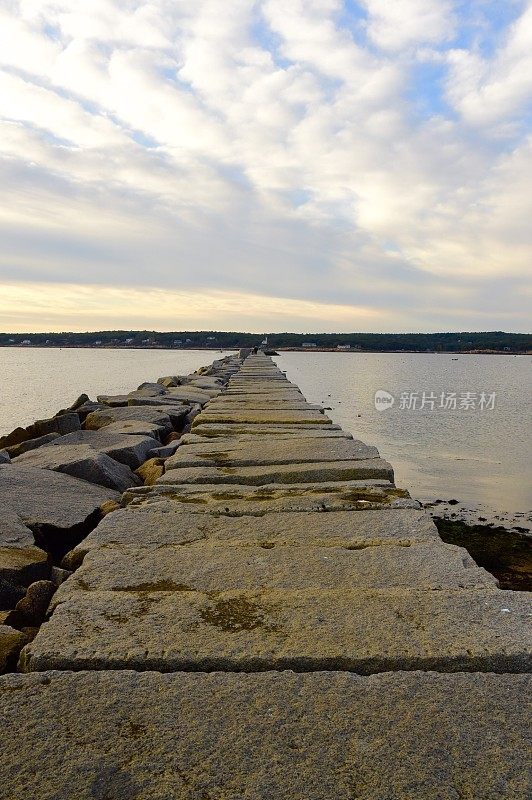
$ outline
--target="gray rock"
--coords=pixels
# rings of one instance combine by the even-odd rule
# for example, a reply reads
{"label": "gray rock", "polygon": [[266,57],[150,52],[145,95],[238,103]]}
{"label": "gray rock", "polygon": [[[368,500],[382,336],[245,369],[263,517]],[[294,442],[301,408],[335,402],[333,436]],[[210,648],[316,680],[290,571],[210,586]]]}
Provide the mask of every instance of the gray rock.
{"label": "gray rock", "polygon": [[218,390],[208,392],[203,389],[189,385],[170,389],[164,399],[170,399],[187,402],[196,403],[203,406],[219,393]]}
{"label": "gray rock", "polygon": [[128,420],[130,421],[117,422],[106,425],[104,429],[100,429],[107,433],[125,434],[139,436],[147,436],[156,440],[161,440],[165,437],[166,433],[165,427],[153,423],[140,420]]}
{"label": "gray rock", "polygon": [[148,458],[161,458],[166,459],[173,455],[181,444],[181,440],[175,440],[169,444],[159,447],[157,447],[151,450],[148,455]]}
{"label": "gray rock", "polygon": [[90,413],[101,410],[104,410],[108,407],[104,404],[93,401],[88,401],[78,408],[76,411],[82,423]]}
{"label": "gray rock", "polygon": [[379,458],[362,459],[358,460],[295,464],[273,464],[262,466],[187,467],[177,468],[178,450],[172,469],[158,479],[157,484],[232,484],[251,485],[311,483],[316,484],[325,482],[367,479],[386,479],[393,483],[393,469],[389,463]]}
{"label": "gray rock", "polygon": [[0,438],[0,449],[13,445],[19,444],[30,439],[35,439],[51,433],[56,433],[63,435],[72,431],[80,429],[80,419],[77,412],[68,411],[50,419],[38,420],[34,423],[26,428],[18,428],[9,434]]}
{"label": "gray rock", "polygon": [[530,793],[529,770],[529,718],[523,698],[530,692],[530,679],[527,675],[388,673],[366,677],[345,673],[171,674],[121,672],[14,674],[0,678],[1,704],[4,712],[3,755],[0,765],[0,781],[5,797],[15,800],[23,796],[45,800],[101,800],[105,798],[154,800],[209,797],[233,800],[349,800],[456,800],[459,796],[481,800],[528,800]]}
{"label": "gray rock", "polygon": [[7,451],[11,457],[13,459],[27,452],[40,447],[62,437],[59,433],[50,433],[34,439],[27,440],[17,445],[8,446]]}
{"label": "gray rock", "polygon": [[13,462],[18,465],[42,468],[61,472],[91,483],[106,487],[121,492],[133,486],[139,485],[140,481],[128,466],[95,449],[88,444],[59,444],[24,453]]}
{"label": "gray rock", "polygon": [[181,510],[168,498],[159,498],[157,502],[139,507],[129,506],[105,517],[93,531],[66,558],[70,569],[77,568],[88,551],[98,547],[127,546],[179,546],[202,541],[213,546],[246,548],[251,545],[266,548],[282,547],[335,547],[350,550],[390,547],[394,553],[397,547],[407,548],[418,543],[441,543],[436,527],[427,513],[417,509],[393,509],[358,511],[337,511],[333,513],[273,512],[258,516],[229,516],[191,513]]}
{"label": "gray rock", "polygon": [[169,545],[163,548],[159,545],[148,546],[143,543],[93,549],[69,581],[58,591],[54,600],[63,603],[73,601],[78,593],[89,591],[188,591],[215,592],[232,590],[319,589],[354,590],[410,588],[431,591],[446,589],[497,589],[497,579],[476,565],[463,548],[434,541],[405,547],[369,547],[361,549],[311,546],[268,546],[226,547],[200,542],[188,547]]}
{"label": "gray rock", "polygon": [[125,394],[120,395],[98,395],[97,398],[98,403],[111,407],[123,407],[128,405],[129,395]]}
{"label": "gray rock", "polygon": [[[79,540],[79,536],[88,532],[100,519],[100,506],[108,500],[118,500],[120,496],[117,492],[79,480],[63,473],[31,467],[13,465],[0,466],[0,507],[9,506],[31,530],[35,534],[37,542],[44,541],[50,549],[65,552]],[[68,548],[68,541],[73,542]]]}
{"label": "gray rock", "polygon": [[35,543],[33,534],[29,528],[24,524],[20,518],[6,502],[3,506],[0,512],[0,547],[18,547],[25,548],[32,547]]}
{"label": "gray rock", "polygon": [[123,497],[123,503],[147,507],[154,503],[158,505],[161,499],[168,503],[168,507],[180,511],[206,513],[227,513],[235,515],[254,515],[274,512],[360,510],[384,508],[419,508],[419,503],[411,499],[407,491],[395,488],[386,480],[360,480],[314,484],[272,484],[261,486],[226,484],[196,485],[192,484],[158,485],[147,487],[138,487],[125,493]]}
{"label": "gray rock", "polygon": [[149,391],[155,393],[150,395],[153,396],[165,394],[166,388],[158,382],[147,382],[141,383],[138,387],[136,391],[138,392]]}
{"label": "gray rock", "polygon": [[163,388],[174,387],[179,386],[182,381],[182,376],[164,376],[157,379],[157,383],[161,385]]}
{"label": "gray rock", "polygon": [[204,444],[184,444],[175,455],[166,462],[166,471],[181,467],[214,466],[226,466],[234,467],[276,464],[299,464],[317,462],[330,462],[379,458],[378,448],[366,445],[361,441],[342,438],[320,439],[307,439],[299,438],[291,440],[272,440],[268,437],[264,437],[259,446],[254,442],[236,442],[226,439]]}
{"label": "gray rock", "polygon": [[108,408],[104,410],[100,410],[90,413],[85,420],[85,426],[87,430],[98,430],[115,422],[142,421],[156,424],[165,429],[165,436],[173,431],[173,425],[170,416],[170,408],[153,407],[125,407],[123,408]]}
{"label": "gray rock", "polygon": [[149,451],[160,444],[157,440],[149,436],[120,433],[115,430],[109,430],[110,426],[96,431],[90,430],[79,431],[64,437],[59,441],[48,446],[44,449],[48,451],[51,447],[79,445],[87,445],[97,452],[107,455],[112,459],[133,469],[138,468],[148,457]]}
{"label": "gray rock", "polygon": [[11,460],[9,453],[7,450],[0,450],[0,464],[8,464],[12,461]]}
{"label": "gray rock", "polygon": [[205,593],[190,591],[158,591],[147,587],[141,591],[108,591],[80,592],[55,608],[53,615],[21,655],[21,671],[127,669],[168,671],[191,670],[255,671],[292,669],[297,671],[346,670],[362,674],[399,670],[431,670],[443,672],[526,672],[532,669],[532,652],[529,629],[530,602],[527,592],[511,592],[489,589],[427,591],[406,589],[378,590],[264,590]]}

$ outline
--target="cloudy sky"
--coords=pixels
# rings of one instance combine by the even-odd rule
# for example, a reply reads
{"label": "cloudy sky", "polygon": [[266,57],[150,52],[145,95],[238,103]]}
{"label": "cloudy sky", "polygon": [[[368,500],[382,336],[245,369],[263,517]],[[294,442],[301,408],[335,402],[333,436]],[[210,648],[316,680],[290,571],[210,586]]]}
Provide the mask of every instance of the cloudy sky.
{"label": "cloudy sky", "polygon": [[333,331],[529,330],[527,285],[532,249],[532,0],[89,0],[0,0],[0,331],[22,331],[120,328]]}

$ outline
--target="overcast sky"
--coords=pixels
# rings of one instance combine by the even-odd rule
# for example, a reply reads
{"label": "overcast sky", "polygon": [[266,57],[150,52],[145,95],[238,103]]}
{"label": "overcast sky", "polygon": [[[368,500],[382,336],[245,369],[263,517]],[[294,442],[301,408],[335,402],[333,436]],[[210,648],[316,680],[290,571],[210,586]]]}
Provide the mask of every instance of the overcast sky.
{"label": "overcast sky", "polygon": [[532,0],[151,0],[0,0],[0,329],[5,331],[74,330],[110,328],[343,331],[529,330],[527,284],[532,258]]}

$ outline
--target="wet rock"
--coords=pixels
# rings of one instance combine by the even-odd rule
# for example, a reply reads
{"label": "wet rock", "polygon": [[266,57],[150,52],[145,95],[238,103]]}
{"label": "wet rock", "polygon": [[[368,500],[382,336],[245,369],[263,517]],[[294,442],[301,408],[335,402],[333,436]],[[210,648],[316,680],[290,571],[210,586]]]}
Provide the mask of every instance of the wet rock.
{"label": "wet rock", "polygon": [[155,484],[156,480],[164,474],[164,459],[155,457],[148,460],[135,471],[136,475],[141,478],[145,485],[151,485]]}
{"label": "wet rock", "polygon": [[96,431],[89,430],[79,431],[68,435],[45,447],[46,451],[62,446],[84,445],[88,446],[99,453],[104,454],[115,461],[134,469],[141,465],[146,459],[150,450],[158,446],[159,442],[152,437],[137,435],[129,435],[104,428]]}
{"label": "wet rock", "polygon": [[20,616],[23,624],[29,626],[39,626],[44,620],[51,600],[56,590],[56,586],[52,581],[46,580],[40,580],[33,583],[29,586],[25,595],[16,605],[16,610]]}
{"label": "wet rock", "polygon": [[4,673],[10,671],[15,671],[17,660],[21,649],[29,639],[24,634],[5,624],[0,624],[0,673]]}
{"label": "wet rock", "polygon": [[140,483],[130,468],[87,444],[59,444],[55,446],[51,446],[28,452],[14,460],[14,464],[57,471],[85,481],[112,489],[121,492]]}
{"label": "wet rock", "polygon": [[62,437],[59,433],[50,433],[35,439],[31,439],[16,445],[9,446],[7,450],[12,460],[25,453],[38,448]]}

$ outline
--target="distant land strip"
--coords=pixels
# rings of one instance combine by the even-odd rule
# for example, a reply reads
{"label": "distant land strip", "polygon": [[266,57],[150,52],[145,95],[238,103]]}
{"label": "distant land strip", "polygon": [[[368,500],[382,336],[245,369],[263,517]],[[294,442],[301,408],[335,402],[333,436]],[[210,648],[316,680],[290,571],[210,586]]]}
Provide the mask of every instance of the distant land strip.
{"label": "distant land strip", "polygon": [[0,347],[77,347],[102,348],[207,349],[235,349],[243,347],[261,347],[270,351],[281,350],[366,352],[423,352],[532,354],[532,334],[500,332],[404,333],[287,333],[259,334],[240,332],[208,331],[175,331],[171,332],[114,330],[110,331],[43,333],[0,333]]}

